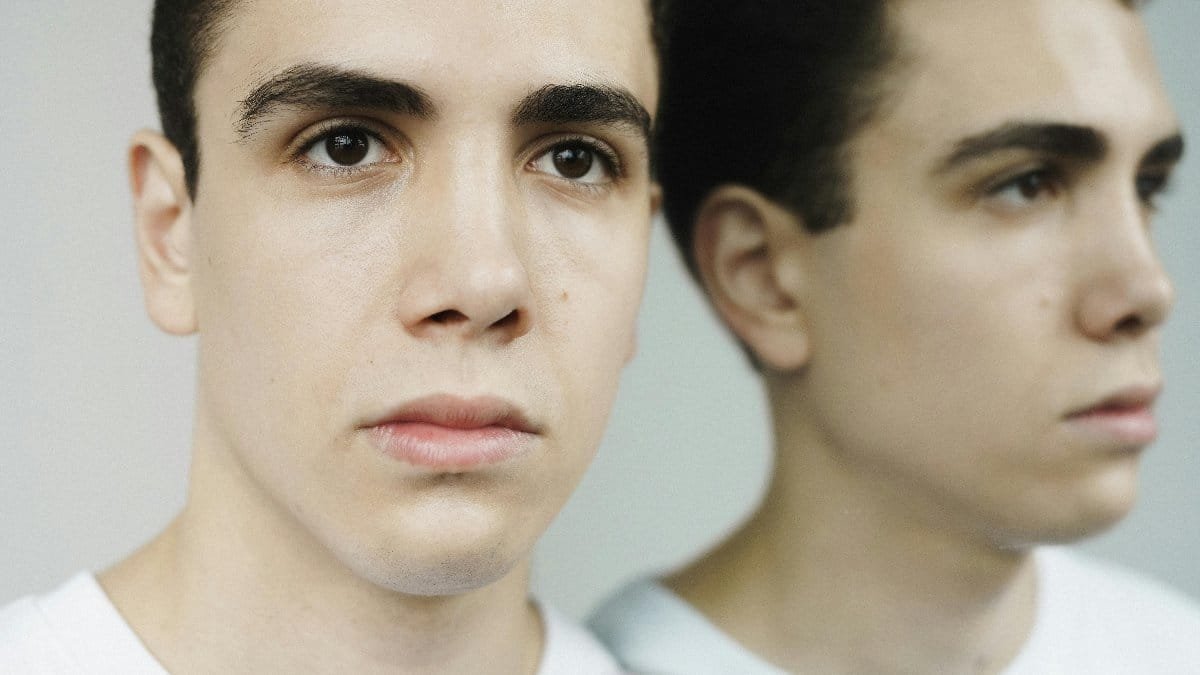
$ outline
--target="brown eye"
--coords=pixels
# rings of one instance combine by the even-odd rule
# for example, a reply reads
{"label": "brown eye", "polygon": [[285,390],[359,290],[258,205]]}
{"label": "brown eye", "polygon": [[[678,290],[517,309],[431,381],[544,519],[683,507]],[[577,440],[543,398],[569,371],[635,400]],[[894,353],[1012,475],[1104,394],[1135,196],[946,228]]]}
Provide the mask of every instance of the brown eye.
{"label": "brown eye", "polygon": [[1044,193],[1053,193],[1053,185],[1047,175],[1035,172],[1021,176],[1015,184],[1022,197],[1028,200],[1035,199]]}
{"label": "brown eye", "polygon": [[1026,207],[1059,197],[1067,187],[1064,174],[1052,168],[1039,168],[1016,175],[987,190],[988,197],[1009,208]]}
{"label": "brown eye", "polygon": [[620,164],[615,155],[596,142],[580,140],[570,140],[561,142],[548,148],[530,162],[529,169],[575,183],[587,185],[602,185],[613,183],[620,174]]}
{"label": "brown eye", "polygon": [[325,150],[331,160],[337,164],[344,166],[353,166],[365,159],[370,149],[370,137],[362,130],[347,129],[337,131],[328,136],[325,142]]}
{"label": "brown eye", "polygon": [[559,174],[566,178],[573,179],[581,179],[590,172],[595,161],[592,151],[580,145],[559,146],[552,150],[552,158],[554,167]]}
{"label": "brown eye", "polygon": [[368,129],[355,126],[343,126],[334,128],[315,138],[308,146],[304,153],[306,163],[320,169],[335,169],[344,171],[368,169],[375,165],[398,161],[396,157],[390,153],[386,144],[374,133]]}

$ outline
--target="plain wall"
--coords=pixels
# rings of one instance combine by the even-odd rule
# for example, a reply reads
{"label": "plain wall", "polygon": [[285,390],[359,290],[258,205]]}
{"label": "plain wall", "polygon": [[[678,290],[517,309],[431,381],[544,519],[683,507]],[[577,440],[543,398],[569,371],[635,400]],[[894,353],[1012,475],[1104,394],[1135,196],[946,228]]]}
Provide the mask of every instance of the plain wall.
{"label": "plain wall", "polygon": [[[0,250],[3,301],[0,308],[0,537],[0,604],[28,592],[45,590],[80,568],[101,569],[154,535],[182,504],[189,446],[194,374],[192,340],[166,337],[151,326],[142,309],[134,254],[124,154],[128,137],[139,127],[158,125],[148,76],[148,0],[105,3],[74,0],[8,0],[0,4],[0,187],[4,242]],[[660,226],[655,234],[650,279],[640,326],[640,354],[627,372],[606,440],[582,487],[541,543],[534,583],[544,597],[579,616],[603,594],[625,579],[678,565],[712,543],[748,513],[758,498],[769,466],[765,411],[756,381],[690,284]],[[1145,459],[1140,505],[1120,527],[1083,547],[1149,573],[1200,597],[1200,343],[1200,165],[1192,156],[1182,167],[1155,231],[1180,299],[1164,340],[1168,391],[1161,403],[1162,438]],[[1157,0],[1146,12],[1166,79],[1185,128],[1200,135],[1200,61],[1194,43],[1200,24],[1200,0]]]}

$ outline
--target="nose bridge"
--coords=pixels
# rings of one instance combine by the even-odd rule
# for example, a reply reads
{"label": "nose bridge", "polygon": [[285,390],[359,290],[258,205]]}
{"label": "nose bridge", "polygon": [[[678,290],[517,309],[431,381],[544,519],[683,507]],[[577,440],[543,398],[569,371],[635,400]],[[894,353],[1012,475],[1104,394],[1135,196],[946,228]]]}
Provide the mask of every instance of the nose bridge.
{"label": "nose bridge", "polygon": [[455,334],[470,336],[491,332],[515,338],[528,330],[532,317],[531,291],[521,243],[524,208],[501,147],[494,148],[459,137],[429,155],[422,176],[414,187],[414,199],[422,204],[415,211],[417,222],[406,225],[430,232],[420,268],[412,270],[404,310],[404,323],[411,332],[427,335]]}
{"label": "nose bridge", "polygon": [[1138,335],[1161,324],[1167,317],[1174,300],[1173,288],[1156,250],[1150,229],[1150,214],[1131,181],[1121,181],[1119,188],[1109,185],[1102,198],[1091,200],[1091,207],[1080,213],[1079,224],[1084,245],[1080,247],[1080,268],[1084,270],[1079,308],[1079,321],[1084,331],[1094,338],[1108,340],[1124,335]]}

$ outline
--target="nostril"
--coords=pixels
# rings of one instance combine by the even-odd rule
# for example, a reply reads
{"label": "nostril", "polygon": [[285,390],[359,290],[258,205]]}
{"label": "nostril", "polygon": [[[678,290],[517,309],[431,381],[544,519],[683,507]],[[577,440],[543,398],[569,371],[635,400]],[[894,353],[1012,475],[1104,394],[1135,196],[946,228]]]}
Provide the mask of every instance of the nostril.
{"label": "nostril", "polygon": [[456,310],[444,310],[430,316],[428,320],[438,324],[452,324],[461,322],[467,320],[467,316]]}
{"label": "nostril", "polygon": [[511,328],[516,326],[520,320],[519,311],[517,310],[512,310],[506,315],[494,323],[493,326],[497,328]]}
{"label": "nostril", "polygon": [[1136,334],[1141,333],[1145,325],[1142,319],[1135,315],[1131,315],[1120,321],[1115,327],[1115,332],[1122,334]]}

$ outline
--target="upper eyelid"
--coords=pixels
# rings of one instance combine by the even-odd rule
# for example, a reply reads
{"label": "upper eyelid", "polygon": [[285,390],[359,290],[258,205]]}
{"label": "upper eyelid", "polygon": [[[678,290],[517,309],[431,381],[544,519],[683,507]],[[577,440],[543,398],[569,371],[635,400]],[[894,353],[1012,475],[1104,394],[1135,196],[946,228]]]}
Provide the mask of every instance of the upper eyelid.
{"label": "upper eyelid", "polygon": [[363,131],[379,142],[391,147],[387,137],[397,132],[387,129],[386,125],[370,122],[362,118],[346,117],[325,120],[309,125],[296,134],[289,144],[289,154],[299,156],[311,149],[318,141],[335,131],[343,129],[351,129]]}
{"label": "upper eyelid", "polygon": [[[1149,202],[1160,196],[1169,192],[1173,186],[1172,173],[1168,171],[1154,172],[1148,175],[1144,173],[1139,173],[1135,180],[1135,184],[1140,198],[1144,201]],[[1140,181],[1147,178],[1151,179],[1156,182],[1149,191],[1143,195],[1141,189]]]}
{"label": "upper eyelid", "polygon": [[[319,142],[333,132],[344,129],[360,130],[395,152],[394,143],[388,138],[401,134],[388,125],[360,117],[348,116],[330,118],[310,124],[297,133],[288,144],[287,156],[293,160],[300,160]],[[544,135],[530,143],[531,150],[524,151],[522,165],[528,164],[562,144],[579,143],[590,148],[607,167],[615,182],[626,174],[626,164],[621,151],[613,144],[590,134],[564,131]]]}
{"label": "upper eyelid", "polygon": [[531,151],[524,153],[528,158],[522,163],[527,164],[559,146],[575,142],[585,145],[594,151],[601,160],[606,164],[613,174],[614,179],[624,174],[626,165],[619,150],[611,144],[593,136],[586,134],[563,132],[559,134],[550,134],[534,142]]}
{"label": "upper eyelid", "polygon": [[1166,182],[1172,181],[1178,164],[1172,163],[1170,164],[1152,164],[1139,167],[1136,176],[1138,178],[1147,177],[1147,176],[1160,178]]}
{"label": "upper eyelid", "polygon": [[1061,184],[1066,182],[1068,178],[1067,174],[1058,167],[1050,164],[1030,165],[1012,172],[1002,172],[996,177],[990,177],[980,182],[978,192],[983,195],[990,195],[1012,186],[1019,180],[1035,174],[1039,174],[1054,182]]}

